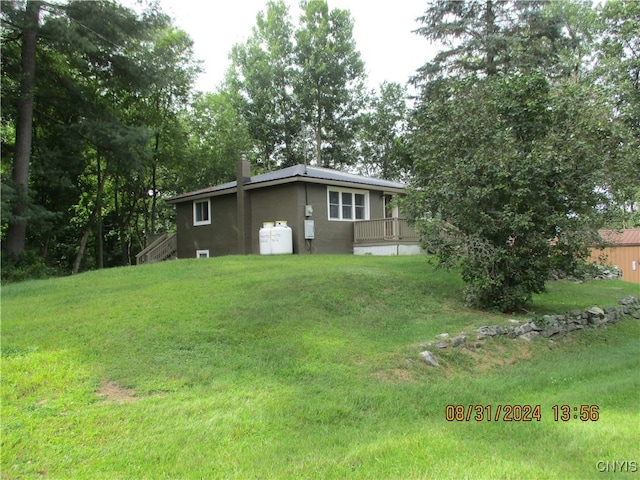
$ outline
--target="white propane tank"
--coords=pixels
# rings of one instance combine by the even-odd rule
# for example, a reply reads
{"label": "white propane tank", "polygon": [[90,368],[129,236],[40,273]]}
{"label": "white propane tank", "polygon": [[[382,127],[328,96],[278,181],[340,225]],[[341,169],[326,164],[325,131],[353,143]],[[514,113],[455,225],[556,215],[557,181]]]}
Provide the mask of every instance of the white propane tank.
{"label": "white propane tank", "polygon": [[292,229],[288,226],[286,221],[276,221],[276,225],[271,230],[271,254],[293,254]]}
{"label": "white propane tank", "polygon": [[272,230],[274,226],[274,222],[264,222],[262,227],[259,231],[259,235],[260,255],[268,255],[272,254],[271,237]]}

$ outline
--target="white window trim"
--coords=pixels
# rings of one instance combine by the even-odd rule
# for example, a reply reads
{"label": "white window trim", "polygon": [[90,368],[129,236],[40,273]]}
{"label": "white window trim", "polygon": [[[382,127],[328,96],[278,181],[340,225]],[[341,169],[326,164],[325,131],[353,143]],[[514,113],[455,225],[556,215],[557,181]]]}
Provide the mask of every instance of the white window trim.
{"label": "white window trim", "polygon": [[[209,198],[204,200],[193,200],[193,226],[207,225],[211,224],[211,202]],[[208,219],[204,221],[197,221],[196,212],[196,205],[205,202],[207,203]]]}
{"label": "white window trim", "polygon": [[[210,252],[207,248],[207,250],[196,250],[196,258],[210,258]],[[201,256],[202,255],[204,256]]]}
{"label": "white window trim", "polygon": [[[327,186],[327,213],[329,221],[338,221],[351,222],[365,220],[370,220],[369,197],[369,191],[366,190],[351,189]],[[355,219],[355,196],[352,196],[353,201],[352,208],[352,218],[342,218],[343,211],[342,206],[342,193],[359,194],[364,195],[364,219]],[[331,215],[330,192],[339,192],[339,212],[340,218],[332,218]]]}

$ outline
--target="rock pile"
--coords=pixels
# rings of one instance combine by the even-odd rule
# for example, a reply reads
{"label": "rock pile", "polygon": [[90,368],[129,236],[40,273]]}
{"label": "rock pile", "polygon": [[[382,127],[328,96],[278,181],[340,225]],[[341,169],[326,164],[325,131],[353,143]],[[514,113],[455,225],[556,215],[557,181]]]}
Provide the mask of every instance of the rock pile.
{"label": "rock pile", "polygon": [[617,265],[610,265],[606,266],[595,263],[589,263],[572,274],[567,274],[566,272],[554,271],[550,276],[550,280],[557,280],[562,279],[571,280],[579,282],[590,280],[616,280],[622,278],[623,273]]}
{"label": "rock pile", "polygon": [[622,278],[623,273],[618,266],[614,265],[607,267],[597,265],[593,277],[595,279],[614,280]]}
{"label": "rock pile", "polygon": [[[528,342],[538,337],[547,338],[558,335],[565,335],[572,331],[589,328],[596,328],[614,323],[625,317],[640,319],[640,299],[633,296],[627,296],[619,301],[620,306],[603,308],[595,306],[585,310],[577,310],[558,315],[546,315],[524,321],[510,320],[508,325],[504,326],[496,325],[479,327],[476,331],[476,339],[473,344],[473,348],[480,348],[484,339],[503,336],[512,339],[521,339]],[[468,335],[463,333],[455,337],[451,337],[447,332],[437,336],[437,341],[421,345],[425,349],[420,354],[428,365],[440,366],[430,349],[456,348],[467,344]]]}

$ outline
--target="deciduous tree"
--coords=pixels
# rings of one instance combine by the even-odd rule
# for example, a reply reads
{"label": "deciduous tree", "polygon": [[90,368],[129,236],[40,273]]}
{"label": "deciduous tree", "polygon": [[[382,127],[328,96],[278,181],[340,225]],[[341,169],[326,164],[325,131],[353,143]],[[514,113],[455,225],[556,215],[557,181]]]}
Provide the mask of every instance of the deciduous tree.
{"label": "deciduous tree", "polygon": [[337,9],[330,10],[326,0],[310,0],[301,4],[303,11],[300,21],[300,26],[296,33],[296,61],[300,71],[293,88],[299,101],[303,120],[313,131],[314,160],[318,166],[336,166],[354,164],[355,153],[353,142],[359,113],[363,97],[364,65],[353,38],[353,21],[348,11]]}
{"label": "deciduous tree", "polygon": [[258,13],[252,34],[245,44],[238,44],[233,47],[231,53],[232,64],[227,79],[227,87],[234,95],[236,106],[243,116],[257,145],[256,159],[267,171],[278,165],[288,166],[298,163],[302,160],[299,141],[300,127],[299,110],[293,91],[294,78],[296,71],[294,54],[293,25],[290,20],[288,8],[283,0],[267,2],[266,11]]}
{"label": "deciduous tree", "polygon": [[348,11],[330,8],[325,0],[309,0],[301,3],[302,12],[298,27],[294,28],[289,18],[288,9],[282,1],[268,3],[266,13],[259,13],[252,35],[245,44],[234,46],[231,55],[233,62],[228,76],[226,88],[245,119],[255,143],[259,163],[266,169],[298,163],[311,156],[317,165],[338,167],[355,163],[356,155],[355,136],[363,98],[364,66],[353,38],[353,21]]}
{"label": "deciduous tree", "polygon": [[602,188],[602,173],[610,162],[616,162],[616,145],[625,141],[624,132],[610,118],[610,110],[595,87],[589,88],[569,82],[553,87],[541,74],[442,80],[432,84],[431,102],[422,104],[416,114],[414,136],[414,187],[409,203],[412,217],[423,233],[426,247],[437,254],[443,264],[452,265],[461,260],[463,278],[467,284],[466,300],[474,306],[510,311],[522,308],[531,300],[532,294],[542,292],[552,267],[568,269],[584,258],[598,225],[597,210],[609,201]]}
{"label": "deciduous tree", "polygon": [[188,168],[182,168],[176,172],[181,176],[180,185],[181,190],[192,190],[200,188],[204,185],[216,185],[234,180],[237,162],[241,155],[249,150],[251,144],[251,140],[248,128],[244,120],[235,109],[232,102],[227,94],[221,92],[216,94],[210,93],[196,95],[187,120],[189,127],[189,151],[192,158],[186,164]]}
{"label": "deciduous tree", "polygon": [[410,162],[406,143],[408,112],[406,88],[397,83],[384,82],[380,85],[379,92],[372,92],[368,99],[368,109],[360,115],[357,139],[361,156],[360,167],[363,173],[387,179],[401,180],[406,178]]}
{"label": "deciduous tree", "polygon": [[600,14],[604,30],[598,50],[598,61],[595,73],[596,80],[606,86],[615,114],[629,129],[633,138],[630,142],[619,146],[619,151],[628,153],[609,170],[609,192],[616,205],[609,211],[609,226],[615,228],[629,228],[640,227],[640,34],[640,2],[623,0],[610,0],[601,7]]}

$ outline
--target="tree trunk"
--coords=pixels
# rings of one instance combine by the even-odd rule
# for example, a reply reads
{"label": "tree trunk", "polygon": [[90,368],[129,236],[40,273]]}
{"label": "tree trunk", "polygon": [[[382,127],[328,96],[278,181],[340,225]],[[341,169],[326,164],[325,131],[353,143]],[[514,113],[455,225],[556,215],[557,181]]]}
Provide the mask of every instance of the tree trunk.
{"label": "tree trunk", "polygon": [[91,231],[91,223],[93,219],[90,216],[89,222],[86,227],[80,242],[78,254],[76,256],[72,270],[71,274],[74,275],[79,272],[80,264],[84,255],[85,250],[89,235]]}
{"label": "tree trunk", "polygon": [[29,171],[31,153],[32,137],[33,114],[37,35],[41,2],[29,0],[26,5],[26,15],[27,25],[22,33],[20,96],[17,110],[15,148],[13,163],[12,178],[16,193],[16,199],[12,209],[12,217],[9,223],[6,240],[7,253],[17,258],[21,257],[24,251],[26,238]]}
{"label": "tree trunk", "polygon": [[114,208],[118,226],[118,235],[121,251],[121,265],[129,265],[128,256],[128,250],[125,239],[125,230],[124,205],[121,206],[119,200],[119,175],[116,174],[114,178]]}
{"label": "tree trunk", "polygon": [[315,153],[316,157],[316,163],[318,167],[322,167],[321,150],[321,144],[322,140],[321,133],[321,127],[319,124],[316,128],[315,150],[317,151]]}
{"label": "tree trunk", "polygon": [[152,168],[152,197],[151,220],[151,234],[155,235],[156,231],[157,201],[157,168],[159,156],[160,132],[156,130],[155,137],[154,154],[154,158]]}
{"label": "tree trunk", "polygon": [[493,0],[487,0],[486,5],[486,34],[485,38],[486,58],[486,73],[489,77],[497,74],[497,69],[495,63],[495,39],[494,37],[496,33],[495,28],[495,14],[493,10]]}
{"label": "tree trunk", "polygon": [[[92,212],[88,220],[80,243],[78,252],[75,259],[71,274],[73,275],[78,273],[82,259],[84,255],[85,250],[89,235],[98,210],[98,203],[97,201]],[[107,177],[106,172],[102,177],[98,186],[97,198],[101,196],[106,182]]]}
{"label": "tree trunk", "polygon": [[[95,208],[96,212],[95,218],[97,219],[96,228],[96,244],[97,268],[101,270],[104,266],[104,250],[103,227],[102,208],[103,188],[99,187],[96,198],[96,204]],[[97,171],[98,185],[103,185],[102,180],[100,149],[98,147],[97,154]],[[104,177],[106,177],[105,173]]]}
{"label": "tree trunk", "polygon": [[[120,192],[120,179],[117,174],[114,179],[115,190],[114,201],[116,215],[118,226],[118,234],[121,247],[121,265],[131,265],[131,251],[133,231],[132,223],[134,216],[134,211],[137,201],[130,203],[126,201],[128,196],[126,192]],[[128,231],[128,225],[130,228]]]}
{"label": "tree trunk", "polygon": [[318,167],[322,167],[321,151],[322,139],[322,109],[318,99],[317,110],[317,116],[315,128],[315,149],[316,163]]}

